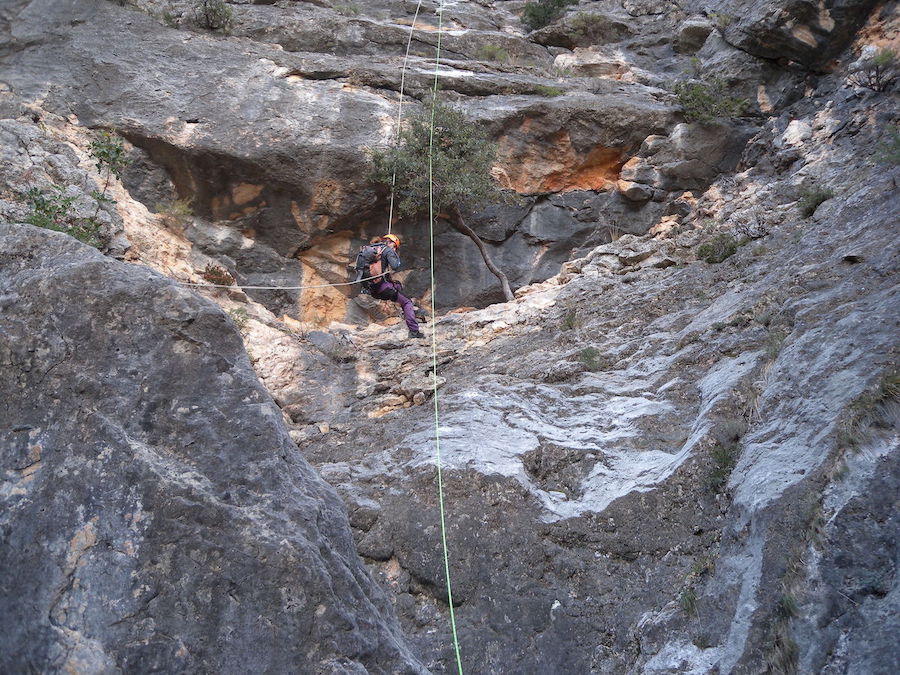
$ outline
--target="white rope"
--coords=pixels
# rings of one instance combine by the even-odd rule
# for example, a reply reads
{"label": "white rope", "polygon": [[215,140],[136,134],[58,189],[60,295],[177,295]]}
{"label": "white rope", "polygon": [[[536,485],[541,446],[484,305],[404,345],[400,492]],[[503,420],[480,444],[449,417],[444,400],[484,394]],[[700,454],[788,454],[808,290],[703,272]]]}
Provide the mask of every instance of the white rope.
{"label": "white rope", "polygon": [[300,286],[270,286],[238,285],[234,284],[230,285],[193,282],[188,282],[176,280],[176,283],[185,286],[203,288],[221,288],[247,290],[299,290],[325,288],[332,287],[349,286],[366,281],[382,278],[382,274],[377,276],[363,278],[356,281],[327,284],[310,285]]}
{"label": "white rope", "polygon": [[[403,97],[404,97],[405,75],[410,52],[412,39],[420,9],[423,1],[419,0],[411,26],[401,73],[401,77],[397,118],[395,140],[395,148],[399,143],[401,128]],[[395,161],[393,169],[390,198],[389,215],[387,229],[389,235],[392,230],[392,226],[394,207],[397,172]]]}

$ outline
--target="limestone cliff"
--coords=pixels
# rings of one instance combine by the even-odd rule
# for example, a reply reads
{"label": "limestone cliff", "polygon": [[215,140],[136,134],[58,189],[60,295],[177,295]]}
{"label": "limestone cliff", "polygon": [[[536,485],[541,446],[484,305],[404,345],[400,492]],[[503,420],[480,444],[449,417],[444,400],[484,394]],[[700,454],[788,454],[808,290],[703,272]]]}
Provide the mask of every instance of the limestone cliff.
{"label": "limestone cliff", "polygon": [[[896,64],[887,68],[881,92],[861,85],[867,62],[883,47],[899,50],[897,2],[583,0],[562,8],[548,25],[528,31],[521,1],[415,2],[234,2],[228,31],[203,29],[192,1],[12,0],[0,7],[0,643],[3,672],[455,672],[438,524],[434,400],[437,391],[454,603],[465,673],[894,673],[897,668],[900,451],[898,101]],[[522,199],[469,214],[475,228],[517,289],[517,301],[500,304],[494,282],[466,237],[438,227],[437,314],[423,328],[436,342],[436,372],[429,343],[409,343],[392,307],[340,287],[277,291],[182,287],[216,265],[244,285],[305,286],[344,282],[355,247],[387,224],[386,195],[367,180],[366,151],[392,142],[406,42],[405,110],[419,107],[432,81],[438,7],[442,5],[443,95],[497,141],[496,178]],[[400,222],[408,289],[429,297],[426,223]],[[90,146],[102,128],[125,137],[128,163],[119,179],[106,180]],[[673,94],[677,82],[706,83],[743,104],[698,120],[695,100]],[[89,222],[102,236],[101,252],[27,221],[79,234],[70,225]]]}

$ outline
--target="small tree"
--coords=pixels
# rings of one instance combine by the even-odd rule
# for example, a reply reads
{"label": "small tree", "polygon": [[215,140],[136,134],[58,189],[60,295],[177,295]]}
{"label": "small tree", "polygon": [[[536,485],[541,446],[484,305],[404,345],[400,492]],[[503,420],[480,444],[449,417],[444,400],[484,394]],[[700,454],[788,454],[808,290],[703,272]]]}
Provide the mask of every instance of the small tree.
{"label": "small tree", "polygon": [[[513,301],[514,297],[506,276],[493,262],[482,240],[466,223],[464,213],[491,200],[504,199],[490,172],[497,150],[483,132],[468,120],[463,113],[436,101],[434,111],[434,138],[431,144],[432,111],[427,107],[408,120],[400,135],[399,144],[385,151],[372,152],[372,180],[390,186],[395,170],[399,213],[407,216],[420,214],[428,210],[430,189],[433,185],[434,211],[455,229],[469,237],[476,244],[487,267],[499,279],[506,301]],[[431,172],[433,181],[429,185],[429,146],[432,150]]]}
{"label": "small tree", "polygon": [[109,203],[114,201],[107,197],[107,192],[112,175],[119,179],[128,163],[122,138],[109,131],[104,130],[89,144],[89,154],[95,161],[96,168],[104,177],[104,186],[101,192],[93,191],[92,195],[98,203],[93,217],[96,218],[103,203]]}
{"label": "small tree", "polygon": [[233,27],[234,21],[234,15],[230,6],[223,0],[194,0],[193,4],[193,8],[195,19],[200,26],[212,30],[221,30],[226,33]]}
{"label": "small tree", "polygon": [[898,73],[898,60],[894,51],[890,49],[881,49],[874,55],[860,63],[858,69],[848,78],[851,85],[864,87],[877,92],[883,92],[891,86],[897,77]]}

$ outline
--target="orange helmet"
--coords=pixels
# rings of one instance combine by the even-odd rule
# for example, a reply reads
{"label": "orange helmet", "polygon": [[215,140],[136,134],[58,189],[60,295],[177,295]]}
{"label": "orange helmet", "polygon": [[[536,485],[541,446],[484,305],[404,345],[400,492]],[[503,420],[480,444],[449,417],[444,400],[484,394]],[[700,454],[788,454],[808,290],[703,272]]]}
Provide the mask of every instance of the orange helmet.
{"label": "orange helmet", "polygon": [[381,239],[392,242],[396,248],[399,248],[401,244],[401,240],[397,235],[391,234],[387,234]]}

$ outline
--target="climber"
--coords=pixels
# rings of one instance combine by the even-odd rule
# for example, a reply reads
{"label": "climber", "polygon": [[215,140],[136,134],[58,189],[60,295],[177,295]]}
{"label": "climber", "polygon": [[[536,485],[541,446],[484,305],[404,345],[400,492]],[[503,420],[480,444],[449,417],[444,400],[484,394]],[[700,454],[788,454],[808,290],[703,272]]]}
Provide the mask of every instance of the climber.
{"label": "climber", "polygon": [[401,242],[397,235],[388,234],[381,237],[375,238],[370,244],[361,248],[356,261],[357,280],[364,279],[362,292],[371,294],[376,299],[397,302],[402,309],[405,322],[409,331],[409,338],[420,339],[426,337],[419,329],[416,310],[411,299],[401,293],[402,283],[391,278],[390,270],[398,270],[402,265],[398,252]]}

